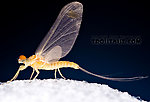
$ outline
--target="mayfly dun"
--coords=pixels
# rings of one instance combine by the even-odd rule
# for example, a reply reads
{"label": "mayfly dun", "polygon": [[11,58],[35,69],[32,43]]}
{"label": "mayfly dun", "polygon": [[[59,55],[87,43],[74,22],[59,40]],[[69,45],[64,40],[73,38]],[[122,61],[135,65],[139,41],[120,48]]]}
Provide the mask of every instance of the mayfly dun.
{"label": "mayfly dun", "polygon": [[[69,53],[73,46],[78,35],[82,19],[83,7],[83,6],[81,3],[77,2],[72,2],[63,7],[58,16],[56,20],[51,28],[45,37],[40,44],[35,53],[35,55],[33,55],[28,58],[27,59],[24,55],[20,55],[18,61],[18,63],[22,63],[25,65],[21,65],[18,70],[14,77],[8,82],[10,82],[16,79],[19,74],[19,72],[25,69],[29,66],[33,67],[33,71],[30,77],[30,81],[32,79],[35,79],[39,74],[40,73],[39,70],[55,70],[55,74],[54,75],[56,79],[56,72],[58,71],[62,78],[63,76],[64,80],[65,78],[60,71],[60,68],[68,67],[76,69],[79,69],[87,73],[100,78],[117,81],[129,81],[142,79],[147,77],[141,77],[123,78],[113,78],[94,74],[82,68],[77,64],[73,62],[65,61],[59,61],[60,58],[64,57]],[[36,70],[36,74],[37,73],[34,78],[32,78],[33,75]]]}

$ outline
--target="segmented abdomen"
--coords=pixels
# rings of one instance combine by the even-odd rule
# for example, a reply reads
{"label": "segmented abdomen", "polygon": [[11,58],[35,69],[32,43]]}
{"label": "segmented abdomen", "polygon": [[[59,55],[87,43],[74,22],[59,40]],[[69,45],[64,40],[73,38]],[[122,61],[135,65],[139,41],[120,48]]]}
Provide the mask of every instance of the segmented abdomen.
{"label": "segmented abdomen", "polygon": [[52,70],[65,67],[70,67],[75,69],[79,69],[79,65],[73,62],[65,61],[59,61],[48,63],[41,61],[37,61],[31,65],[31,67],[39,69],[48,70]]}

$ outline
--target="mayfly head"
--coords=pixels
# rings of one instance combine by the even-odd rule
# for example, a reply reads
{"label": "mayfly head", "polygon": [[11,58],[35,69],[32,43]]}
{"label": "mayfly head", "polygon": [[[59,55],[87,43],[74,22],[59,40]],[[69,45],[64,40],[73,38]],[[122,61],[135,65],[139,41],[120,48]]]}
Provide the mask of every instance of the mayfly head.
{"label": "mayfly head", "polygon": [[25,59],[26,61],[26,56],[22,55],[20,55],[18,61],[18,63],[24,63]]}

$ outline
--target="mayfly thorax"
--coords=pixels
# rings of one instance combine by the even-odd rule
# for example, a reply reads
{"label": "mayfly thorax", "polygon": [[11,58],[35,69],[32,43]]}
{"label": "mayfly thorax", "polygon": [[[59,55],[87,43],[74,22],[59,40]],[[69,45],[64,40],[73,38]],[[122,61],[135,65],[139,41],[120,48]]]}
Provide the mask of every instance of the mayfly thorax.
{"label": "mayfly thorax", "polygon": [[8,82],[10,82],[16,79],[19,74],[19,72],[25,69],[29,66],[31,66],[33,69],[30,79],[32,79],[32,77],[35,71],[37,73],[33,79],[35,79],[39,74],[40,73],[39,70],[55,70],[55,79],[57,70],[61,76],[65,79],[65,77],[61,74],[60,69],[60,68],[64,68],[71,67],[69,68],[79,69],[85,72],[94,76],[99,77],[105,79],[117,81],[129,81],[142,79],[147,77],[141,77],[123,78],[112,78],[95,74],[88,71],[82,68],[77,64],[73,62],[65,61],[59,61],[60,58],[64,57],[69,53],[73,46],[78,35],[82,19],[83,7],[83,6],[81,3],[77,2],[72,2],[63,7],[58,16],[56,20],[51,28],[36,50],[35,55],[33,55],[28,58],[27,58],[23,55],[20,56],[18,60],[18,63],[22,63],[25,65],[21,65],[18,70],[14,77]]}

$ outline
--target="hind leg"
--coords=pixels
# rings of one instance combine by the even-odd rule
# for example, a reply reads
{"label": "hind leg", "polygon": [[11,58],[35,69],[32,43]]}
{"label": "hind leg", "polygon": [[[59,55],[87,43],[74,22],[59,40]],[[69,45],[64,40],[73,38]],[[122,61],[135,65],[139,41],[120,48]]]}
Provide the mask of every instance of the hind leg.
{"label": "hind leg", "polygon": [[56,73],[57,73],[57,69],[55,69],[55,74],[54,72],[55,80],[57,78]]}
{"label": "hind leg", "polygon": [[62,74],[60,71],[60,69],[58,69],[58,71],[62,78],[66,79]]}

